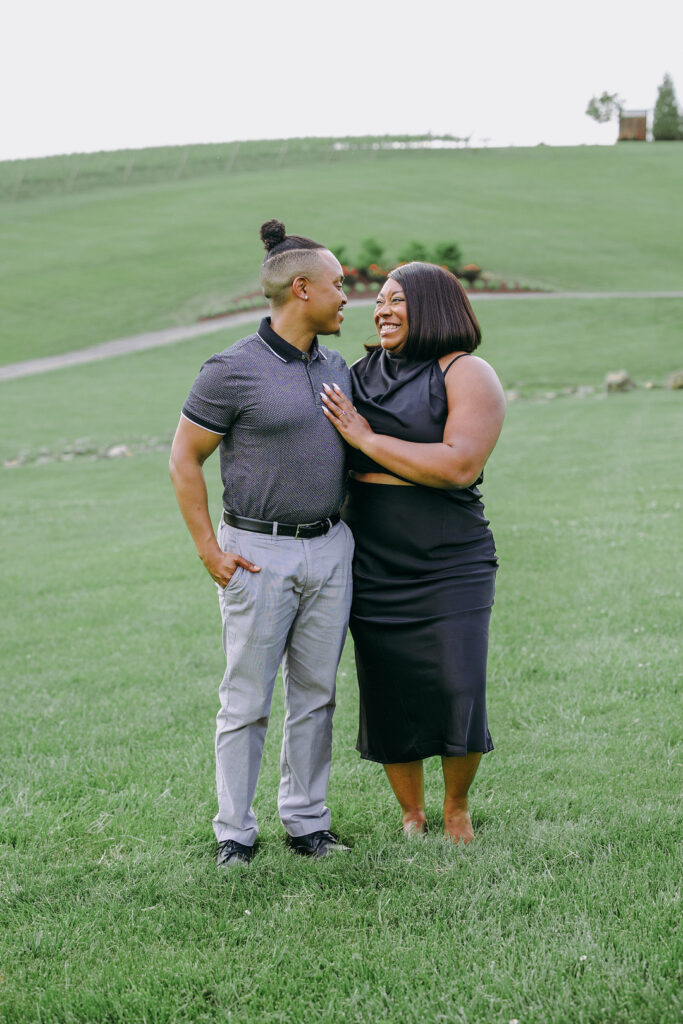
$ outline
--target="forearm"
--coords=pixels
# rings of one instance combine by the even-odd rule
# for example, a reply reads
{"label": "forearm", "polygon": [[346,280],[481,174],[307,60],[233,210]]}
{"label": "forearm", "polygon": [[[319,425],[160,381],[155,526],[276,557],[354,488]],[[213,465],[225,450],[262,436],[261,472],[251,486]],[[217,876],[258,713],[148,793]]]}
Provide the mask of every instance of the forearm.
{"label": "forearm", "polygon": [[195,544],[200,558],[205,561],[206,555],[220,551],[209,513],[207,489],[203,471],[200,463],[189,461],[179,462],[172,458],[170,465],[170,474],[181,513]]}
{"label": "forearm", "polygon": [[418,443],[405,441],[386,435],[373,433],[362,441],[361,449],[365,454],[390,472],[414,483],[436,488],[448,489],[467,488],[480,476],[481,468],[464,445],[460,447],[443,443]]}
{"label": "forearm", "polygon": [[[437,443],[417,443],[374,432],[369,422],[358,411],[337,385],[324,385],[325,390],[322,396],[324,414],[351,446],[358,449],[383,468],[413,483],[440,489],[464,489],[476,482],[495,444],[501,429],[504,410],[504,397],[497,377],[490,379],[491,370],[488,366],[484,372],[489,378],[483,387],[470,388],[461,399],[456,394],[449,396],[450,405],[459,407],[457,413],[449,412],[443,433],[444,441]],[[474,370],[481,377],[481,370]]]}

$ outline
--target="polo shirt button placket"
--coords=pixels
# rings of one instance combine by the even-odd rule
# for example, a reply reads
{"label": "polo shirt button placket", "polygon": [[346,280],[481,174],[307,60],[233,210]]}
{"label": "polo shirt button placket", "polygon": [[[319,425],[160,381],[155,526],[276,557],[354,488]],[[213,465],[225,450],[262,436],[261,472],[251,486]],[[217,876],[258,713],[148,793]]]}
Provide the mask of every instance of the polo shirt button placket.
{"label": "polo shirt button placket", "polygon": [[315,385],[310,371],[311,361],[310,357],[306,353],[302,353],[301,359],[304,363],[307,375],[315,405],[323,405],[317,394]]}

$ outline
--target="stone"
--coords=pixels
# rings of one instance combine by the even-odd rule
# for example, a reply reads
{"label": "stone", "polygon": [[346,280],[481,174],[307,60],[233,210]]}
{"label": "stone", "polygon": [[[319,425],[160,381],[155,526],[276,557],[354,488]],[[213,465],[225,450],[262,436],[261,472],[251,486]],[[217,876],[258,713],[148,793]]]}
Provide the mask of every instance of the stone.
{"label": "stone", "polygon": [[512,402],[521,399],[521,393],[519,389],[513,389],[509,389],[506,393],[506,398],[508,402]]}
{"label": "stone", "polygon": [[666,387],[670,390],[683,389],[683,368],[670,373],[667,378]]}
{"label": "stone", "polygon": [[609,371],[605,378],[605,387],[607,392],[625,392],[633,389],[637,386],[626,370]]}
{"label": "stone", "polygon": [[124,445],[116,445],[108,449],[106,453],[107,457],[112,458],[122,457],[126,457],[132,455],[128,448]]}

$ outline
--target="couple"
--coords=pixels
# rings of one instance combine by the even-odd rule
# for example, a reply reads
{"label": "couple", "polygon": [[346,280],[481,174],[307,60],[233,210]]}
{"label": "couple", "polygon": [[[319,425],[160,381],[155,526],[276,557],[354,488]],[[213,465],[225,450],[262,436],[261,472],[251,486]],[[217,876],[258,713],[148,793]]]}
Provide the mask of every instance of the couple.
{"label": "couple", "polygon": [[[266,250],[260,277],[272,310],[257,331],[204,363],[182,410],[171,453],[171,475],[180,509],[206,569],[218,585],[227,666],[221,685],[216,740],[218,812],[214,820],[220,868],[250,863],[258,827],[252,808],[277,670],[283,664],[285,715],[278,808],[292,850],[316,858],[347,849],[330,829],[330,812],[326,805],[337,669],[350,616],[360,691],[360,756],[382,763],[403,812],[403,830],[420,834],[425,828],[422,760],[440,755],[445,785],[444,830],[455,842],[474,838],[466,798],[482,753],[492,749],[485,704],[487,642],[497,561],[477,484],[502,427],[505,399],[494,371],[473,353],[481,332],[462,287],[451,273],[429,264],[412,263],[393,270],[379,293],[374,316],[379,342],[349,370],[339,352],[319,344],[317,336],[338,334],[346,301],[341,263],[324,245],[286,232],[283,223],[269,220],[260,230]],[[224,509],[217,538],[209,516],[203,463],[219,445]]]}

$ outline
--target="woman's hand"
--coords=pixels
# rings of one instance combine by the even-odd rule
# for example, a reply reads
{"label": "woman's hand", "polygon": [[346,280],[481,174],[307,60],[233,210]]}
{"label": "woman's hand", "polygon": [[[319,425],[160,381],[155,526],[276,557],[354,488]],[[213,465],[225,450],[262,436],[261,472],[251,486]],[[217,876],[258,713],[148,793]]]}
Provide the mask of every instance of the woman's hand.
{"label": "woman's hand", "polygon": [[336,384],[331,387],[323,383],[325,391],[320,393],[323,403],[323,411],[344,439],[354,448],[362,449],[363,443],[373,436],[373,432],[367,420],[359,414],[353,405]]}

